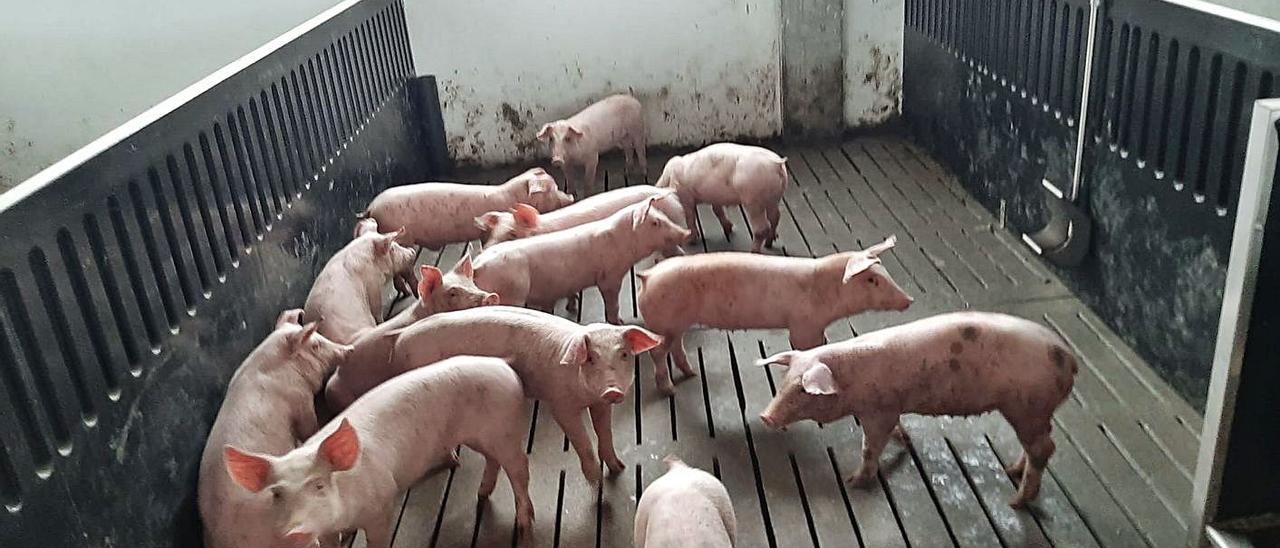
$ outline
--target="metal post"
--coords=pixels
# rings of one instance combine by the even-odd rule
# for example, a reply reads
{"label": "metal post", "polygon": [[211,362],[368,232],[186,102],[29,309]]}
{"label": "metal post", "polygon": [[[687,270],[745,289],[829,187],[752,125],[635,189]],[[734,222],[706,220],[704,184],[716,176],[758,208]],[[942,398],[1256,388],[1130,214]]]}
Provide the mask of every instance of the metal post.
{"label": "metal post", "polygon": [[1102,0],[1090,0],[1090,15],[1087,34],[1086,53],[1084,68],[1084,80],[1081,90],[1081,106],[1078,114],[1077,139],[1074,169],[1070,194],[1065,198],[1070,202],[1075,202],[1079,196],[1079,192],[1083,175],[1083,159],[1086,142],[1090,91],[1093,78],[1093,71],[1096,31]]}

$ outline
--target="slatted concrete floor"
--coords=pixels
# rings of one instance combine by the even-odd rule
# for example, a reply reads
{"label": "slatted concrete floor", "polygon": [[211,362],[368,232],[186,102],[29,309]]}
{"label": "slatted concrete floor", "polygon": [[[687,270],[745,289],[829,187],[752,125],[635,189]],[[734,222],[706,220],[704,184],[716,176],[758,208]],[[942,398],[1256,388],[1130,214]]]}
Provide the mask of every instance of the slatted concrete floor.
{"label": "slatted concrete floor", "polygon": [[[913,446],[889,443],[877,486],[859,490],[841,483],[859,464],[860,430],[851,418],[820,427],[809,422],[782,432],[767,432],[756,417],[772,396],[779,373],[750,365],[756,359],[788,348],[785,331],[695,331],[686,340],[700,376],[679,382],[673,399],[655,393],[648,357],[638,362],[636,386],[615,412],[613,425],[620,455],[628,468],[596,490],[586,483],[559,427],[532,402],[527,440],[537,518],[532,546],[603,547],[630,546],[635,506],[643,488],[663,472],[662,457],[672,453],[719,476],[731,494],[738,517],[740,546],[1175,546],[1183,541],[1201,418],[1010,235],[936,163],[913,145],[893,137],[875,137],[828,145],[780,150],[789,160],[793,181],[787,192],[776,253],[807,257],[862,248],[896,233],[899,244],[885,259],[889,271],[917,301],[907,313],[870,313],[830,327],[830,341],[945,311],[972,309],[1012,313],[1046,323],[1063,335],[1083,360],[1073,393],[1055,417],[1056,451],[1039,500],[1028,511],[1015,511],[1005,504],[1016,488],[1003,469],[1020,451],[1011,429],[996,415],[968,418],[903,417]],[[432,474],[406,496],[395,538],[395,547],[511,546],[514,505],[504,478],[490,502],[478,506],[475,495],[483,465],[477,454],[464,451],[461,467]],[[749,249],[749,231],[741,211],[730,212],[739,228],[726,238],[708,207],[699,210],[705,251]],[[602,300],[594,289],[587,290],[579,321],[602,321]],[[622,174],[621,165],[605,163],[607,187],[643,183],[642,177]],[[421,260],[449,266],[463,253],[461,245],[423,254]],[[637,324],[633,278],[623,287],[623,321]],[[478,182],[501,180],[517,169],[464,176]],[[666,158],[654,157],[648,182],[654,182]]]}

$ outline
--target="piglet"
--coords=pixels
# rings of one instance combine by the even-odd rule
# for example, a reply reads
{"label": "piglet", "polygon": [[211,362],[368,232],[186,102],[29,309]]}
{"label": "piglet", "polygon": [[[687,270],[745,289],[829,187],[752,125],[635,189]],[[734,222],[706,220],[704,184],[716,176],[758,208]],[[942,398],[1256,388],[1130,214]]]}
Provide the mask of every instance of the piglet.
{"label": "piglet", "polygon": [[736,542],[736,519],[730,498],[723,484],[714,476],[696,468],[690,467],[674,455],[663,459],[668,468],[667,472],[645,488],[637,506],[634,530],[634,544],[636,548],[731,548]]}
{"label": "piglet", "polygon": [[255,452],[284,453],[319,430],[313,398],[335,366],[351,351],[351,347],[334,343],[317,333],[317,324],[298,325],[302,310],[290,310],[281,314],[273,331],[245,359],[229,382],[224,400],[208,436],[200,465],[198,484],[198,507],[204,526],[205,547],[216,548],[277,545],[266,540],[271,538],[273,524],[265,517],[273,505],[269,496],[251,494],[236,486],[226,474],[222,447],[228,443]]}
{"label": "piglet", "polygon": [[1071,392],[1078,363],[1065,341],[1050,329],[1031,321],[1002,314],[973,312],[943,314],[861,335],[852,339],[803,351],[782,352],[757,363],[789,366],[782,385],[759,419],[768,427],[779,428],[803,419],[827,423],[853,414],[863,427],[862,466],[848,481],[862,486],[876,478],[879,457],[901,414],[942,415],[972,415],[997,410],[1010,422],[1025,451],[1007,471],[1011,476],[1021,476],[1021,485],[1009,504],[1018,508],[1037,497],[1043,471],[1056,446],[1050,436],[1052,415]]}
{"label": "piglet", "polygon": [[249,495],[273,500],[263,516],[273,525],[272,539],[283,539],[302,546],[355,529],[364,530],[369,548],[388,548],[405,493],[457,445],[465,445],[484,455],[486,463],[478,494],[484,500],[494,491],[499,469],[505,471],[512,487],[519,530],[527,535],[535,515],[528,492],[529,471],[522,443],[527,425],[525,396],[518,377],[505,361],[493,357],[459,356],[400,375],[366,394],[328,425],[296,449],[280,453],[253,451],[230,444],[223,446],[227,474]]}
{"label": "piglet", "polygon": [[506,211],[492,211],[478,217],[475,222],[489,233],[485,243],[486,247],[507,241],[560,231],[587,223],[604,219],[626,207],[656,197],[662,198],[654,205],[675,223],[680,224],[686,222],[683,209],[672,191],[648,185],[636,185],[605,192],[583,199],[561,209],[545,214],[540,214],[533,208],[520,203]]}
{"label": "piglet", "polygon": [[626,93],[607,97],[587,107],[571,117],[544,124],[536,134],[539,141],[548,142],[551,162],[562,170],[566,188],[573,188],[569,178],[571,170],[581,169],[583,174],[581,189],[587,196],[593,191],[599,155],[616,147],[623,150],[628,171],[637,163],[641,173],[647,172],[646,146],[646,134],[640,101]]}
{"label": "piglet", "polygon": [[637,262],[657,251],[678,246],[689,238],[691,232],[672,221],[655,206],[665,196],[654,196],[643,202],[629,206],[604,219],[552,233],[495,245],[482,252],[476,260],[476,285],[499,294],[502,304],[525,305],[550,310],[560,298],[569,297],[588,287],[598,286],[604,300],[606,322],[620,324],[618,297],[624,277]]}
{"label": "piglet", "polygon": [[399,374],[454,355],[485,355],[506,358],[520,377],[528,397],[540,400],[559,424],[580,458],[583,474],[592,484],[600,482],[601,473],[582,421],[582,410],[588,408],[597,438],[601,457],[614,474],[626,467],[614,451],[611,426],[612,406],[622,401],[632,382],[634,357],[660,343],[662,338],[642,328],[594,324],[583,326],[563,318],[532,310],[502,306],[490,306],[430,316],[404,329],[359,341],[353,355],[362,357],[346,361],[330,380],[325,393],[330,405],[339,409],[380,383]]}
{"label": "piglet", "polygon": [[405,241],[435,250],[451,243],[467,242],[484,238],[484,233],[474,222],[474,218],[488,211],[508,209],[518,203],[528,203],[541,212],[548,212],[572,203],[575,198],[560,191],[554,179],[541,168],[533,168],[497,186],[434,182],[393,187],[376,196],[360,217],[375,219],[381,231],[405,227]]}
{"label": "piglet", "polygon": [[793,349],[808,349],[823,343],[825,328],[835,320],[870,310],[904,310],[914,301],[894,281],[880,262],[879,255],[894,246],[895,239],[891,236],[883,242],[862,251],[839,253],[816,259],[767,256],[736,252],[712,253],[668,259],[638,275],[640,282],[636,303],[646,326],[663,336],[667,342],[652,351],[655,381],[660,392],[670,395],[674,389],[665,363],[668,353],[673,354],[675,364],[688,375],[694,375],[682,344],[683,333],[695,325],[727,329],[755,329],[788,328]]}
{"label": "piglet", "polygon": [[325,320],[321,325],[321,334],[331,340],[341,343],[350,343],[362,331],[376,326],[383,309],[382,291],[386,284],[399,273],[411,270],[416,258],[414,251],[395,242],[403,234],[398,231],[386,234],[371,232],[364,233],[333,255],[318,275],[304,305],[305,317],[314,320]]}
{"label": "piglet", "polygon": [[765,148],[729,143],[716,143],[689,154],[670,158],[655,186],[675,189],[685,210],[687,227],[696,229],[696,205],[710,203],[726,235],[731,233],[733,225],[726,215],[723,206],[743,205],[753,233],[752,252],[760,252],[762,244],[772,247],[780,217],[779,205],[788,181],[786,159]]}

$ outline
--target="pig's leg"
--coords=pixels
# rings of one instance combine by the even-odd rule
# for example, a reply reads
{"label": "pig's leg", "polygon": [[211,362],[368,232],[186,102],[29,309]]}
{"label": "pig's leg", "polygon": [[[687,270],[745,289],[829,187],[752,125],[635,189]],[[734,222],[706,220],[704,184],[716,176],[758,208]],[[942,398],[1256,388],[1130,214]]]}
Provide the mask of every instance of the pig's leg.
{"label": "pig's leg", "polygon": [[499,470],[501,468],[500,464],[497,460],[486,453],[485,456],[485,466],[477,495],[478,499],[487,499],[495,489]]}
{"label": "pig's leg", "polygon": [[723,231],[727,237],[732,234],[733,227],[733,223],[727,216],[723,206],[719,205],[713,205],[712,207],[713,211],[720,223]]}
{"label": "pig's leg", "polygon": [[691,231],[690,243],[697,243],[700,239],[701,235],[697,221],[697,202],[692,199],[687,199],[682,197],[680,201],[685,214],[685,227]]}
{"label": "pig's leg", "polygon": [[794,325],[789,328],[790,334],[790,341],[791,345],[794,350],[807,350],[821,345],[825,343],[825,326]]}
{"label": "pig's leg", "polygon": [[638,161],[638,166],[641,174],[648,175],[647,162],[646,139],[643,130],[636,133],[633,138],[634,154]]}
{"label": "pig's leg", "polygon": [[528,490],[529,476],[527,457],[518,449],[514,451],[506,451],[502,457],[501,466],[507,476],[512,488],[516,511],[516,520],[520,536],[528,536],[531,532],[534,519],[534,511]]}
{"label": "pig's leg", "polygon": [[579,310],[580,298],[580,293],[576,293],[566,298],[566,303],[565,307],[566,311],[572,314],[576,314]]}
{"label": "pig's leg", "polygon": [[1046,414],[1044,419],[1038,418],[1034,419],[1010,420],[1025,452],[1012,468],[1017,468],[1021,462],[1022,474],[1019,489],[1009,502],[1010,506],[1017,508],[1024,506],[1038,496],[1043,471],[1056,448],[1051,438],[1051,427]]}
{"label": "pig's leg", "polygon": [[602,296],[604,303],[604,309],[606,322],[615,325],[621,325],[619,305],[619,297],[622,281],[619,276],[619,279],[598,282],[597,286]]}
{"label": "pig's leg", "polygon": [[696,373],[691,366],[685,351],[683,343],[683,331],[671,338],[671,351],[673,355],[676,366],[688,376],[696,376]]}
{"label": "pig's leg", "polygon": [[664,342],[653,348],[650,352],[653,363],[654,371],[654,379],[657,390],[662,394],[666,396],[671,396],[674,392],[674,388],[668,368],[667,363],[667,357],[670,351],[670,347],[672,339],[670,335],[664,335]]}
{"label": "pig's leg", "polygon": [[752,253],[759,253],[764,245],[765,241],[771,237],[772,231],[770,227],[770,221],[765,206],[753,203],[751,204],[746,204],[746,217],[748,222],[751,226],[753,238],[752,249]]}
{"label": "pig's leg", "polygon": [[[390,548],[394,531],[394,518],[399,514],[391,508],[386,508],[379,512],[374,512],[378,515],[372,519],[362,527],[366,536],[366,548]],[[398,496],[395,500],[400,500]]]}
{"label": "pig's leg", "polygon": [[619,145],[624,155],[624,160],[625,164],[624,173],[633,173],[635,160],[634,148],[630,140],[626,140]]}
{"label": "pig's leg", "polygon": [[593,194],[598,160],[598,153],[587,157],[584,162],[584,177],[585,181],[583,198]]}
{"label": "pig's leg", "polygon": [[777,230],[780,219],[779,203],[772,203],[766,207],[766,214],[768,219],[770,232],[767,240],[765,243],[765,247],[772,249],[777,236]]}
{"label": "pig's leg", "polygon": [[879,466],[879,458],[888,440],[890,434],[898,422],[898,416],[894,414],[859,417],[863,430],[862,455],[862,464],[855,474],[846,480],[855,487],[866,487],[876,478]]}
{"label": "pig's leg", "polygon": [[598,403],[588,407],[593,428],[597,438],[598,450],[600,455],[612,474],[619,474],[625,469],[625,465],[617,456],[613,441],[611,421],[612,413],[612,406],[607,403]]}
{"label": "pig's leg", "polygon": [[581,470],[589,483],[593,485],[599,485],[601,478],[601,472],[583,422],[582,409],[578,408],[569,409],[553,407],[551,410],[553,418],[560,426],[580,459]]}

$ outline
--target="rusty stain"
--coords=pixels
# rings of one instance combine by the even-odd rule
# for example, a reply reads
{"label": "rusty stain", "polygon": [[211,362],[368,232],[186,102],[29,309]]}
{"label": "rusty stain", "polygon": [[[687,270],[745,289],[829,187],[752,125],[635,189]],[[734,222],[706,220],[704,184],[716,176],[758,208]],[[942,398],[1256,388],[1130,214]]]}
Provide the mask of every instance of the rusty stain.
{"label": "rusty stain", "polygon": [[507,102],[503,102],[501,106],[501,113],[503,118],[515,131],[520,132],[524,131],[527,127],[526,121],[520,117],[520,113]]}

